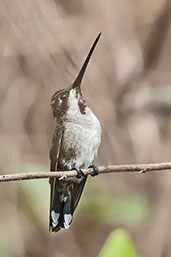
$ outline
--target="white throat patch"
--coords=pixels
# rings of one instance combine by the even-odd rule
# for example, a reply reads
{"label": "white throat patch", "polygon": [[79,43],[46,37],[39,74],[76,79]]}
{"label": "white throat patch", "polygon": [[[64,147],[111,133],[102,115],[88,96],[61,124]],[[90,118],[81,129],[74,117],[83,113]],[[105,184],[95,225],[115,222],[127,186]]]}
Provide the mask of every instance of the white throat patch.
{"label": "white throat patch", "polygon": [[71,89],[69,94],[68,103],[68,108],[67,113],[66,113],[68,117],[72,117],[73,118],[75,114],[80,113],[80,109],[78,105],[78,98],[76,96],[76,91],[75,89]]}

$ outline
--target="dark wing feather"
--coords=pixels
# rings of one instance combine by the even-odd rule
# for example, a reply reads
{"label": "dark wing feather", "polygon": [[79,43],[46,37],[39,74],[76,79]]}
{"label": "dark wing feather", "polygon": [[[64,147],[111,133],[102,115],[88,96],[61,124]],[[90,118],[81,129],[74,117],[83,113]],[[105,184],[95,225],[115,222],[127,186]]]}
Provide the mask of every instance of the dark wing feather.
{"label": "dark wing feather", "polygon": [[[57,167],[59,156],[60,151],[61,147],[62,139],[64,131],[64,127],[62,123],[58,123],[56,127],[54,133],[51,146],[50,153],[50,171],[57,171]],[[50,214],[51,212],[51,210],[55,208],[61,207],[60,201],[58,195],[56,191],[56,178],[51,178],[49,179],[50,187],[51,187],[50,190]],[[52,224],[51,215],[49,217],[49,231],[52,226]]]}
{"label": "dark wing feather", "polygon": [[73,214],[77,206],[79,201],[82,194],[82,192],[84,188],[87,178],[87,175],[83,180],[83,182],[82,180],[79,184],[77,183],[75,184],[73,188],[72,193],[71,192],[72,196],[71,198],[72,200],[72,214]]}
{"label": "dark wing feather", "polygon": [[50,153],[50,171],[56,171],[57,169],[57,164],[59,156],[61,144],[64,131],[64,125],[62,123],[58,123],[56,127],[54,133],[51,146]]}

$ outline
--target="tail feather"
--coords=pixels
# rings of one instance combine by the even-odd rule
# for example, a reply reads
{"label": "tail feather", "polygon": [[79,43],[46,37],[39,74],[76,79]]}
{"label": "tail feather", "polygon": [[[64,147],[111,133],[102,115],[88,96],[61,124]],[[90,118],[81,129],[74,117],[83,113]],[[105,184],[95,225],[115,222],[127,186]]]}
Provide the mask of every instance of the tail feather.
{"label": "tail feather", "polygon": [[59,192],[56,190],[57,182],[55,178],[53,182],[51,185],[51,190],[50,209],[50,219],[49,230],[52,231],[56,232],[63,228],[67,229],[70,225],[72,220],[71,207],[72,209],[71,202],[71,196],[70,194],[67,196],[63,198],[61,196],[61,192]]}
{"label": "tail feather", "polygon": [[61,214],[63,207],[63,203],[61,201],[59,193],[55,190],[56,184],[56,180],[55,178],[51,184],[51,190],[50,207],[50,215],[49,220],[50,222],[49,226],[49,230],[56,231],[60,230],[60,226]]}
{"label": "tail feather", "polygon": [[61,181],[57,180],[56,178],[50,181],[51,187],[50,211],[50,216],[49,221],[50,219],[49,230],[55,232],[56,232],[63,228],[68,229],[72,221],[72,217],[81,195],[86,181],[86,176],[83,181],[81,183],[73,185],[71,190],[68,190],[68,195],[65,194],[65,197],[62,197],[63,193],[63,191],[61,187]]}
{"label": "tail feather", "polygon": [[63,212],[63,225],[66,229],[69,228],[70,225],[72,220],[71,207],[71,195],[68,195],[66,202],[64,203]]}

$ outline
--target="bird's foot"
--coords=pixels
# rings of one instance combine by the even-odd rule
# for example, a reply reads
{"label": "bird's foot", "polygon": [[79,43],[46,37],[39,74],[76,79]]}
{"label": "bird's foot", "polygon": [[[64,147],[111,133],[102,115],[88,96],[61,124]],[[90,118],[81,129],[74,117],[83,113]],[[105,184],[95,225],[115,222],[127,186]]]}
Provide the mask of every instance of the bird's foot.
{"label": "bird's foot", "polygon": [[96,165],[92,165],[88,167],[93,169],[93,173],[92,171],[91,176],[93,176],[93,177],[98,175],[99,173],[98,167]]}
{"label": "bird's foot", "polygon": [[72,169],[77,171],[77,176],[75,176],[79,179],[85,177],[85,175],[81,169],[77,168],[74,168]]}

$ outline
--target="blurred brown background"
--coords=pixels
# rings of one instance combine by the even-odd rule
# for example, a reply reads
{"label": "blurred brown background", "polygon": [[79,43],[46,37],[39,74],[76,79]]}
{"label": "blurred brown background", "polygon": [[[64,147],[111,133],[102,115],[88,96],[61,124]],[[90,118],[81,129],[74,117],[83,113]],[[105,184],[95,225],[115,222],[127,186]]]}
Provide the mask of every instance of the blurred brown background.
{"label": "blurred brown background", "polygon": [[[171,154],[171,53],[170,49],[171,41],[170,1],[164,0],[108,0],[104,1],[76,0],[35,0],[0,0],[0,7],[0,169],[1,173],[36,171],[44,171],[49,169],[49,149],[52,135],[55,124],[53,120],[50,105],[50,98],[53,92],[72,83],[93,41],[98,33],[102,31],[102,36],[87,70],[83,83],[83,89],[87,102],[91,107],[100,120],[103,130],[102,142],[96,164],[112,164],[143,163],[169,161]],[[49,193],[48,180],[7,183],[0,184],[0,256],[7,257],[31,257],[40,256],[63,257],[67,256],[88,257],[97,256],[108,234],[115,228],[124,228],[130,233],[139,256],[146,257],[171,257],[171,175],[168,171],[148,174],[115,174],[100,176],[94,179],[90,177],[72,225],[70,229],[56,234],[48,234]]]}

